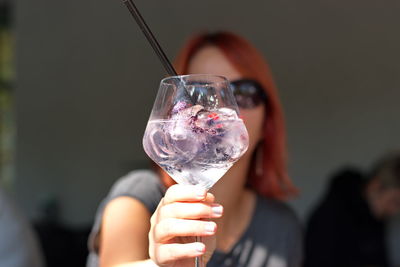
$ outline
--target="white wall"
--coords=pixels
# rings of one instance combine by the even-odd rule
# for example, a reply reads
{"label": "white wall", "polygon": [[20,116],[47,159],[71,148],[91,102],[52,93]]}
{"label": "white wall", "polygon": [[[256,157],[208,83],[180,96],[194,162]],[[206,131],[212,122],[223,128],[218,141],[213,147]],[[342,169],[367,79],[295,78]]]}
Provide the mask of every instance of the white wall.
{"label": "white wall", "polygon": [[[30,216],[34,216],[39,202],[50,195],[61,199],[62,215],[66,223],[81,224],[90,222],[98,203],[114,180],[131,168],[147,166],[141,143],[141,139],[159,81],[164,76],[162,68],[126,9],[120,1],[72,0],[68,1],[18,0],[17,5],[17,121],[18,125],[17,148],[17,177],[16,190],[21,203]],[[277,81],[286,114],[290,155],[290,173],[303,194],[292,203],[303,218],[319,197],[331,172],[344,164],[351,163],[366,167],[384,151],[398,147],[400,100],[400,58],[398,50],[400,39],[398,32],[400,4],[396,0],[381,1],[369,0],[327,1],[314,0],[246,1],[209,0],[197,1],[151,1],[137,0],[137,4],[168,54],[173,57],[188,34],[199,29],[231,29],[243,34],[255,44],[269,60]]]}

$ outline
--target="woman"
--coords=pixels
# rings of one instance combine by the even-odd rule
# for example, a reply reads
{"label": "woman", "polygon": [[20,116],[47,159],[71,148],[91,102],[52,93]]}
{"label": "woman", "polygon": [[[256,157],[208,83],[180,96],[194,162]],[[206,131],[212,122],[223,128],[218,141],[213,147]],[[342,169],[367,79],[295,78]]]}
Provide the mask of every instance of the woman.
{"label": "woman", "polygon": [[[225,76],[230,80],[243,118],[249,134],[250,145],[246,153],[209,192],[199,191],[193,186],[173,185],[173,181],[164,172],[136,171],[118,181],[99,210],[90,241],[91,251],[88,266],[96,266],[98,259],[100,266],[148,266],[155,263],[159,266],[194,266],[194,257],[203,255],[209,266],[300,266],[301,258],[301,233],[299,224],[293,212],[280,201],[295,194],[296,190],[287,175],[285,157],[285,135],[283,117],[276,90],[269,68],[257,50],[244,39],[228,31],[214,34],[205,34],[194,37],[184,46],[175,63],[178,73],[184,74],[205,73]],[[194,242],[193,236],[204,236],[205,242]],[[212,218],[211,222],[201,219]]]}

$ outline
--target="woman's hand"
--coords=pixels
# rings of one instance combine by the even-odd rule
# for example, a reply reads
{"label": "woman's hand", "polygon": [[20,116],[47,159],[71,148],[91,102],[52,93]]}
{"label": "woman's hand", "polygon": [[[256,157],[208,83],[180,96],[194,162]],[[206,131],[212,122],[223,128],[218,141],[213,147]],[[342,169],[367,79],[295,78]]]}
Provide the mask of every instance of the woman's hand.
{"label": "woman's hand", "polygon": [[[194,267],[194,257],[201,256],[206,263],[209,260],[215,248],[215,235],[217,227],[215,222],[204,220],[202,219],[218,218],[222,216],[223,209],[222,206],[214,203],[215,197],[206,191],[195,186],[177,185],[173,185],[167,191],[164,198],[160,202],[157,209],[151,218],[151,228],[149,234],[149,253],[152,260],[161,267]],[[195,236],[202,236],[202,242],[195,242]]]}

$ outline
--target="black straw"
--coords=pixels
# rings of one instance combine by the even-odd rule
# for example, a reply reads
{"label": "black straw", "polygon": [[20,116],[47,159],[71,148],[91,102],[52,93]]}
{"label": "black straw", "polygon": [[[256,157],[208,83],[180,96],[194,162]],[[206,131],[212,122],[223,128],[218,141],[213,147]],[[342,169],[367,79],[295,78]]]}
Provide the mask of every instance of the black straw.
{"label": "black straw", "polygon": [[176,76],[177,74],[176,70],[174,68],[163,51],[161,47],[153,34],[147,25],[137,8],[133,1],[134,0],[123,0],[123,1],[141,29],[157,55],[161,61],[165,69],[170,76]]}

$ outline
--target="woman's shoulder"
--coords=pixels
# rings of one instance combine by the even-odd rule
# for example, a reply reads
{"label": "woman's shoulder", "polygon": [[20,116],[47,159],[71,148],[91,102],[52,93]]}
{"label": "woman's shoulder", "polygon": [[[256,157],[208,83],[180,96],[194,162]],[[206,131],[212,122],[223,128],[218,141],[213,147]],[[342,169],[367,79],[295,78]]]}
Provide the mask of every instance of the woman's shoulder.
{"label": "woman's shoulder", "polygon": [[159,202],[162,198],[165,190],[156,173],[150,170],[136,170],[130,172],[116,181],[111,188],[108,194],[100,204],[97,210],[88,243],[90,251],[87,266],[98,266],[98,258],[97,254],[99,245],[99,235],[103,218],[104,211],[109,203],[119,197],[124,197],[124,196],[132,198],[142,203],[151,215],[155,211]]}
{"label": "woman's shoulder", "polygon": [[157,175],[154,171],[142,169],[140,170],[136,170],[132,171],[118,179],[112,186],[109,195],[115,194],[116,193],[137,191],[137,189],[142,187],[151,188],[157,188],[161,189],[162,185]]}
{"label": "woman's shoulder", "polygon": [[130,172],[126,175],[120,178],[115,182],[110,191],[107,197],[108,202],[109,201],[118,197],[125,196],[131,197],[136,199],[140,201],[152,212],[153,212],[164,194],[165,189],[160,180],[158,176],[154,171],[148,170],[136,170]]}

